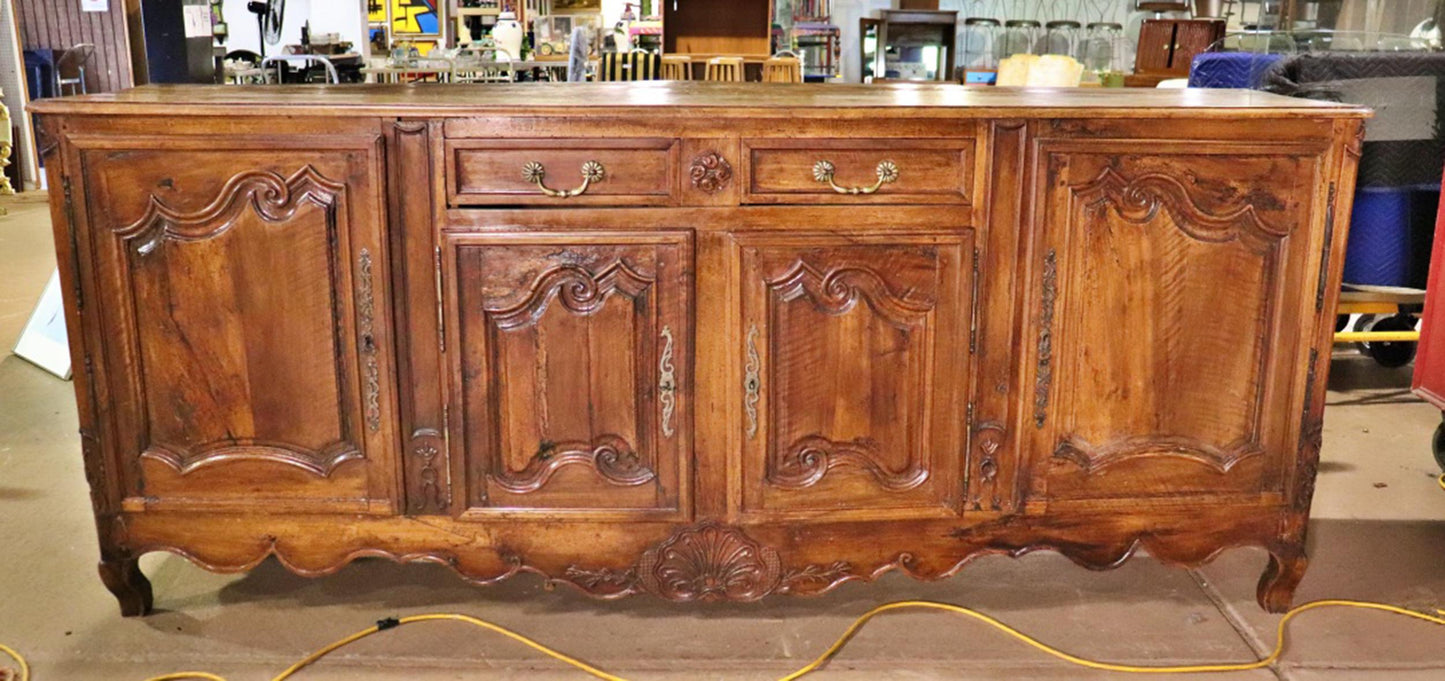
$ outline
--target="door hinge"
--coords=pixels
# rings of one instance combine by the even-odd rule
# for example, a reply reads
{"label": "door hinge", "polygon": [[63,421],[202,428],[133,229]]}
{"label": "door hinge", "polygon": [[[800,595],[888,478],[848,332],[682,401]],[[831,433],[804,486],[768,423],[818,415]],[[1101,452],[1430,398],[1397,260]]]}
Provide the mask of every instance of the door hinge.
{"label": "door hinge", "polygon": [[77,311],[83,310],[84,304],[81,281],[80,260],[78,237],[75,226],[75,214],[72,182],[69,176],[65,174],[62,178],[62,185],[67,234],[70,243],[72,274],[71,272],[73,295]]}
{"label": "door hinge", "polygon": [[1318,274],[1317,291],[1315,305],[1316,312],[1322,312],[1326,296],[1334,229],[1337,193],[1337,185],[1332,182],[1328,190],[1328,201],[1326,209],[1324,242],[1322,248]]}
{"label": "door hinge", "polygon": [[972,256],[971,309],[969,339],[969,354],[975,354],[977,345],[978,320],[980,303],[979,297],[980,285],[980,252],[979,248],[974,248]]}
{"label": "door hinge", "polygon": [[440,246],[434,246],[434,281],[436,297],[436,312],[438,328],[438,339],[440,352],[446,353],[443,301],[442,264],[442,250]]}

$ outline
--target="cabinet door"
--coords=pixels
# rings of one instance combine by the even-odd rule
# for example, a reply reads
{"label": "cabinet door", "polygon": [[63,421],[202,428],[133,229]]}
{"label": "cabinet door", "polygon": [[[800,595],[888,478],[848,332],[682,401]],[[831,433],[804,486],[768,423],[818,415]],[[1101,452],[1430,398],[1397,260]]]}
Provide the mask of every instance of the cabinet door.
{"label": "cabinet door", "polygon": [[1174,49],[1174,42],[1177,23],[1169,20],[1147,20],[1141,23],[1135,69],[1137,73],[1171,73],[1171,61]]}
{"label": "cabinet door", "polygon": [[520,514],[599,518],[679,517],[687,510],[691,432],[690,410],[692,243],[689,232],[660,231],[643,233],[471,235],[449,237],[454,327],[459,329],[456,399],[461,408],[454,440],[463,442],[466,471],[453,476],[467,485],[468,517]]}
{"label": "cabinet door", "polygon": [[1035,392],[1032,406],[1038,451],[1048,458],[1048,493],[1052,498],[1169,495],[1206,492],[1256,494],[1278,487],[1282,467],[1295,453],[1289,434],[1303,399],[1303,347],[1325,283],[1311,266],[1319,252],[1310,246],[1312,205],[1323,198],[1320,156],[1301,151],[1296,155],[1244,145],[1160,142],[1147,156],[1117,152],[1135,146],[1122,140],[1045,145],[1046,180],[1038,210],[1045,227],[1044,243],[1036,249],[1033,347]]}
{"label": "cabinet door", "polygon": [[969,350],[969,330],[972,235],[812,236],[738,233],[733,238],[740,279],[741,325],[732,331],[738,342],[737,384],[740,388],[743,512],[763,516],[890,517],[949,516],[956,512],[961,494]]}
{"label": "cabinet door", "polygon": [[100,314],[103,337],[97,369],[112,425],[108,445],[120,466],[129,510],[238,506],[276,510],[389,512],[394,498],[392,359],[381,158],[375,137],[309,140],[289,147],[282,141],[76,139],[91,257],[94,263],[98,304],[83,306],[82,315]]}
{"label": "cabinet door", "polygon": [[1206,20],[1190,20],[1178,22],[1174,39],[1170,65],[1172,72],[1182,77],[1188,75],[1195,57],[1208,51],[1215,42],[1224,37],[1224,21]]}

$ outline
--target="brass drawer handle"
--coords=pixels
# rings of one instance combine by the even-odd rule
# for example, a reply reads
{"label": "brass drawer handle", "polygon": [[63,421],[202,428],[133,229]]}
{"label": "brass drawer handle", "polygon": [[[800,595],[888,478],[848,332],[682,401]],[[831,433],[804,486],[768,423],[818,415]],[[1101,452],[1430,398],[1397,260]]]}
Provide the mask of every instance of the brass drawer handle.
{"label": "brass drawer handle", "polygon": [[676,404],[676,387],[675,370],[673,358],[674,339],[669,325],[664,327],[660,335],[664,343],[659,363],[659,378],[658,383],[659,399],[661,406],[661,426],[664,437],[671,438],[675,432],[672,422]]}
{"label": "brass drawer handle", "polygon": [[819,160],[813,167],[813,173],[815,181],[828,184],[836,193],[855,195],[876,193],[884,184],[896,182],[899,178],[899,171],[896,165],[891,161],[886,160],[879,163],[876,169],[877,182],[870,187],[842,187],[835,182],[835,174],[836,168],[832,162],[825,160]]}
{"label": "brass drawer handle", "polygon": [[605,178],[606,172],[602,164],[594,160],[589,160],[582,165],[581,170],[583,181],[578,188],[571,190],[556,190],[545,186],[545,167],[540,163],[535,161],[529,162],[523,167],[523,177],[527,181],[535,184],[546,196],[563,199],[581,195],[585,193],[593,182],[600,182]]}

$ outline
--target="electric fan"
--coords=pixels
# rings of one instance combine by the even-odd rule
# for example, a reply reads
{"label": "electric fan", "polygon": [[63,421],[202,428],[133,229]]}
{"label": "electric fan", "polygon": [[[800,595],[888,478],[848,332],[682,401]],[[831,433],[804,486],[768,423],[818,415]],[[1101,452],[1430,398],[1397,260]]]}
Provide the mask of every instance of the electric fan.
{"label": "electric fan", "polygon": [[247,9],[257,15],[258,29],[261,40],[260,51],[263,57],[266,52],[265,45],[276,45],[280,42],[282,26],[284,21],[285,0],[265,0],[248,2]]}

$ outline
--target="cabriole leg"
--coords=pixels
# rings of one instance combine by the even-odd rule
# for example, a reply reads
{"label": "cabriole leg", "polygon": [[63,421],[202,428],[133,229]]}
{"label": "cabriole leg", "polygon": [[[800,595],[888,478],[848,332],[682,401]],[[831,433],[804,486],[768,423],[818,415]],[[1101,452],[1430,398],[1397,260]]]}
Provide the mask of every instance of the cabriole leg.
{"label": "cabriole leg", "polygon": [[1290,609],[1295,591],[1304,576],[1308,561],[1307,556],[1300,550],[1280,552],[1271,551],[1269,563],[1258,584],[1257,599],[1262,608],[1271,613],[1283,613]]}
{"label": "cabriole leg", "polygon": [[151,612],[153,605],[152,586],[140,569],[138,557],[125,557],[113,559],[103,559],[98,566],[99,574],[106,587],[115,597],[119,603],[123,617],[145,616]]}

